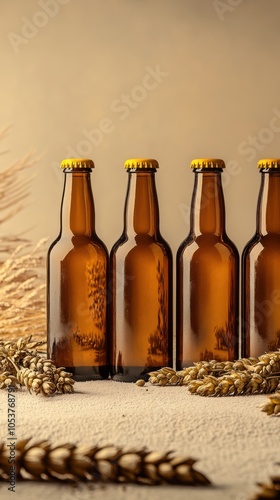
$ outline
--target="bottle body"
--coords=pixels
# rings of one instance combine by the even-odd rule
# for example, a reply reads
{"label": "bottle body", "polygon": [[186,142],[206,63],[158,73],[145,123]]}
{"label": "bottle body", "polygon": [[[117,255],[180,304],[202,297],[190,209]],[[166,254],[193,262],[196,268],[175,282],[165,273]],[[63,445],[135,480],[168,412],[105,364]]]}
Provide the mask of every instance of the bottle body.
{"label": "bottle body", "polygon": [[65,173],[65,180],[61,212],[61,233],[49,248],[47,259],[47,312],[48,354],[54,361],[57,366],[63,366],[73,374],[75,380],[88,380],[104,378],[108,377],[107,301],[108,263],[108,253],[104,244],[97,236],[94,229],[94,208],[90,180],[90,171],[72,170]]}
{"label": "bottle body", "polygon": [[192,200],[191,213],[191,229],[187,238],[183,241],[178,250],[176,263],[177,277],[177,322],[176,345],[176,365],[178,370],[197,361],[214,359],[222,361],[238,359],[239,341],[238,322],[239,300],[238,294],[239,280],[239,257],[238,250],[225,232],[225,215],[224,202],[221,181],[221,168],[208,167],[204,169],[195,169],[195,183]]}
{"label": "bottle body", "polygon": [[259,165],[261,169],[261,182],[257,210],[257,228],[254,237],[248,242],[243,251],[242,258],[242,322],[243,356],[250,356],[257,357],[269,351],[280,349],[280,223],[279,219],[280,199],[280,164],[270,161],[267,168],[264,160],[260,160]]}
{"label": "bottle body", "polygon": [[148,372],[172,364],[172,349],[173,345],[172,324],[172,255],[170,247],[160,235],[158,224],[158,204],[156,194],[154,176],[154,169],[145,168],[134,171],[129,171],[129,179],[125,210],[125,228],[121,237],[112,248],[110,259],[112,288],[111,319],[112,349],[111,354],[112,376],[114,380],[132,382],[141,377],[147,379]]}

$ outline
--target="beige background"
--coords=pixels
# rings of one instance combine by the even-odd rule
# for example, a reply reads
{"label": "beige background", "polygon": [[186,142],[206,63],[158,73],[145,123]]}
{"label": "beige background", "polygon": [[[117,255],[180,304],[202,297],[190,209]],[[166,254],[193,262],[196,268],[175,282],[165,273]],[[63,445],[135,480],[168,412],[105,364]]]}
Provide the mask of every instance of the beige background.
{"label": "beige background", "polygon": [[[46,236],[51,240],[58,234],[62,176],[57,166],[60,160],[69,156],[70,148],[79,155],[92,157],[97,165],[92,177],[96,208],[98,233],[110,249],[122,231],[124,199],[127,179],[123,166],[125,159],[136,156],[154,157],[161,163],[157,178],[162,233],[175,251],[189,231],[189,207],[194,177],[189,168],[190,159],[200,156],[216,156],[225,159],[228,169],[224,188],[227,211],[227,232],[241,250],[255,230],[255,211],[260,179],[256,166],[258,158],[280,155],[280,123],[279,66],[280,32],[279,28],[280,0],[0,0],[1,65],[0,128],[12,123],[8,137],[1,144],[1,150],[10,150],[1,157],[2,168],[31,150],[42,156],[34,169],[37,175],[32,184],[30,203],[24,211],[2,228],[6,233],[28,230],[26,234],[35,241]],[[158,77],[148,76],[157,71]]]}

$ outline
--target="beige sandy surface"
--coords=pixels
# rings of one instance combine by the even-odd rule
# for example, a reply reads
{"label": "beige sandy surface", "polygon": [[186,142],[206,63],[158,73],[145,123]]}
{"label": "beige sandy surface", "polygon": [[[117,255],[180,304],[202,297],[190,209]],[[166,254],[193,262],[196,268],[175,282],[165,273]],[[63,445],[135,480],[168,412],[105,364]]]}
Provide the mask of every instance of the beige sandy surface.
{"label": "beige sandy surface", "polygon": [[[146,447],[152,450],[173,450],[175,454],[183,454],[198,459],[197,468],[211,479],[213,486],[206,488],[163,486],[150,487],[130,485],[80,486],[74,489],[71,485],[17,482],[15,495],[8,491],[6,483],[0,486],[0,500],[16,498],[23,500],[41,499],[80,500],[96,499],[153,500],[181,499],[202,500],[247,500],[257,490],[256,482],[266,480],[277,468],[274,463],[280,460],[280,418],[268,416],[260,410],[268,396],[246,396],[226,398],[206,398],[190,395],[185,387],[159,387],[148,385],[142,388],[135,385],[108,381],[75,383],[75,394],[46,398],[31,396],[25,390],[16,394],[16,433],[18,439],[29,437],[49,439],[56,444],[66,442],[92,444],[111,444],[127,447]],[[7,392],[0,391],[1,408],[0,435],[2,441],[7,439]]]}

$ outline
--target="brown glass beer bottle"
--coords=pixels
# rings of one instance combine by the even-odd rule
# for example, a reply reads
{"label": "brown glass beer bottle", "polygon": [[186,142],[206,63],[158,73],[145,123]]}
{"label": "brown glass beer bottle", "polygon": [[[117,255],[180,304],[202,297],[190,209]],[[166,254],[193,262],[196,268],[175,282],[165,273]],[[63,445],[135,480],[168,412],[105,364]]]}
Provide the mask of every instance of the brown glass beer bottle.
{"label": "brown glass beer bottle", "polygon": [[146,378],[149,371],[172,364],[172,255],[170,247],[162,237],[159,228],[159,211],[155,180],[155,173],[159,163],[155,159],[129,159],[124,163],[128,173],[128,186],[125,204],[124,217],[124,229],[120,238],[112,248],[110,257],[112,293],[111,315],[112,352],[111,356],[112,374],[114,380],[130,382],[136,381],[139,377]]}
{"label": "brown glass beer bottle", "polygon": [[62,366],[72,373],[76,380],[86,380],[104,378],[108,376],[109,365],[107,335],[107,297],[108,253],[106,247],[95,233],[95,220],[94,203],[90,176],[94,163],[88,159],[65,159],[61,164],[64,174],[64,185],[62,198],[59,235],[49,248],[47,259],[47,322],[48,356],[52,358],[57,366]]}
{"label": "brown glass beer bottle", "polygon": [[223,361],[238,359],[238,317],[239,255],[236,247],[228,237],[225,228],[225,209],[221,174],[225,165],[223,161],[219,159],[202,158],[191,161],[191,166],[195,175],[195,180],[190,213],[190,231],[188,237],[183,241],[178,250],[176,267],[177,271],[177,321],[176,344],[176,366],[179,370],[197,361],[214,359]]}
{"label": "brown glass beer bottle", "polygon": [[273,351],[280,348],[280,158],[259,160],[258,165],[261,175],[261,182],[257,208],[256,233],[245,247],[242,256],[242,332],[243,356],[251,356],[256,357],[268,351]]}

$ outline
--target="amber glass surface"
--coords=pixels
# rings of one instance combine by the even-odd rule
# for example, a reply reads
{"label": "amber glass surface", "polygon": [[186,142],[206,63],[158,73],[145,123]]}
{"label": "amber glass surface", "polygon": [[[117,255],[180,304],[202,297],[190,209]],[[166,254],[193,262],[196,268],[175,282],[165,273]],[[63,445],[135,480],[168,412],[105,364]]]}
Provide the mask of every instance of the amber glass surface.
{"label": "amber glass surface", "polygon": [[112,292],[111,315],[112,353],[111,359],[112,367],[112,373],[114,380],[131,382],[141,377],[147,378],[148,371],[172,364],[172,256],[170,248],[159,232],[159,213],[155,182],[155,169],[128,171],[128,187],[125,205],[124,226],[123,234],[113,247],[111,253],[111,274]]}
{"label": "amber glass surface", "polygon": [[191,207],[190,233],[180,246],[177,253],[177,321],[176,344],[176,363],[177,369],[188,366],[197,361],[214,359],[219,360],[232,360],[238,358],[238,290],[239,256],[236,247],[228,237],[225,230],[225,210],[220,168],[208,169],[194,169],[195,175],[195,182]]}
{"label": "amber glass surface", "polygon": [[257,228],[254,236],[245,247],[242,256],[242,321],[243,355],[256,357],[268,351],[272,351],[280,348],[280,168],[274,169],[261,169],[261,182],[257,210]]}
{"label": "amber glass surface", "polygon": [[88,380],[108,377],[109,367],[107,336],[107,295],[108,257],[107,249],[95,232],[95,222],[94,205],[90,177],[90,170],[84,169],[77,170],[64,169],[65,179],[61,210],[61,228],[59,236],[50,247],[47,260],[47,316],[48,354],[58,366],[64,366],[74,375],[75,380]]}

